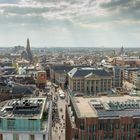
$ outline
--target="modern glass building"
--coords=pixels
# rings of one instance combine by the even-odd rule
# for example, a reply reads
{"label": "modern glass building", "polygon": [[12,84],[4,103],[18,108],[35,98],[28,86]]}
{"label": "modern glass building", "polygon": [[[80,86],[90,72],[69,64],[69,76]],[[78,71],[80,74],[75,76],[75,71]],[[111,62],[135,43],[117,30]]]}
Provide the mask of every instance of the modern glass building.
{"label": "modern glass building", "polygon": [[51,109],[52,104],[51,102],[47,102],[46,99],[47,98],[24,98],[20,99],[16,99],[10,100],[3,102],[1,102],[0,107],[0,140],[51,140],[51,113],[52,107]]}

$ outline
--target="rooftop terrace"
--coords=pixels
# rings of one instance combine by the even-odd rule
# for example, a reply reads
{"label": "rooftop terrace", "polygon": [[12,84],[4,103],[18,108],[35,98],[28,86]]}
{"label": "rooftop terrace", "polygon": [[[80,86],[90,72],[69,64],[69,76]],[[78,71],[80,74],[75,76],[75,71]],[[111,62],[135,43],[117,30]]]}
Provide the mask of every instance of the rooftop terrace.
{"label": "rooftop terrace", "polygon": [[2,104],[0,104],[0,117],[2,118],[6,117],[7,118],[19,118],[19,117],[31,119],[41,119],[42,117],[43,112],[45,108],[46,103],[46,99],[44,98],[23,98],[21,99],[15,99],[6,101]]}
{"label": "rooftop terrace", "polygon": [[123,96],[117,96],[113,97],[105,96],[89,98],[79,97],[74,97],[72,98],[72,102],[78,117],[84,118],[85,117],[100,117],[98,118],[107,117],[114,117],[127,116],[140,117],[140,97],[136,96],[125,95]]}

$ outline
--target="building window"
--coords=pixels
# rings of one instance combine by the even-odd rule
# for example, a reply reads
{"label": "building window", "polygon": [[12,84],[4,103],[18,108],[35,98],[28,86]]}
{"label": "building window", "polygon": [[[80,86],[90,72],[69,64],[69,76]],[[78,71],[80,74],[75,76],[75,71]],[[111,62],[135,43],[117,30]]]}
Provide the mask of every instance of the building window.
{"label": "building window", "polygon": [[109,138],[109,139],[113,139],[113,133],[110,133]]}
{"label": "building window", "polygon": [[0,117],[0,129],[2,126],[2,119]]}
{"label": "building window", "polygon": [[99,83],[99,81],[96,81],[96,85],[100,84]]}
{"label": "building window", "polygon": [[76,84],[73,84],[73,90],[76,90]]}
{"label": "building window", "polygon": [[104,133],[104,139],[107,139],[108,138],[108,134],[106,133]]}
{"label": "building window", "polygon": [[125,140],[125,138],[124,134],[122,134],[121,139],[121,140]]}
{"label": "building window", "polygon": [[89,134],[88,136],[88,140],[91,140],[91,136]]}
{"label": "building window", "polygon": [[132,140],[136,140],[136,134],[133,134],[132,139]]}
{"label": "building window", "polygon": [[102,138],[100,134],[98,137],[99,139],[97,140],[102,140]]}
{"label": "building window", "polygon": [[100,122],[99,125],[99,130],[102,130],[103,129],[102,125],[103,126],[102,122]]}
{"label": "building window", "polygon": [[13,134],[13,140],[19,140],[19,135],[17,134]]}
{"label": "building window", "polygon": [[116,136],[116,140],[119,140],[119,134],[117,132]]}
{"label": "building window", "polygon": [[115,125],[115,129],[119,129],[119,123],[116,123]]}
{"label": "building window", "polygon": [[131,124],[127,124],[126,126],[126,130],[128,133],[131,129]]}
{"label": "building window", "polygon": [[92,140],[96,140],[96,136],[94,134],[92,137]]}
{"label": "building window", "polygon": [[140,123],[138,123],[137,128],[138,126],[138,130],[140,133]]}
{"label": "building window", "polygon": [[109,126],[111,128],[109,128],[112,133],[113,129],[113,126],[111,122]]}
{"label": "building window", "polygon": [[130,140],[131,136],[130,138],[130,134],[127,134],[126,139],[129,140]]}
{"label": "building window", "polygon": [[7,128],[11,130],[15,129],[15,119],[7,119]]}
{"label": "building window", "polygon": [[78,139],[78,134],[75,134],[74,139]]}
{"label": "building window", "polygon": [[80,89],[80,86],[78,84],[77,86],[77,91],[81,90]]}
{"label": "building window", "polygon": [[32,133],[30,136],[30,140],[35,140],[35,137]]}
{"label": "building window", "polygon": [[82,132],[82,140],[84,140],[84,134]]}
{"label": "building window", "polygon": [[91,92],[93,92],[93,86],[91,86]]}
{"label": "building window", "polygon": [[95,132],[96,132],[96,124],[93,124],[92,127],[92,131]]}
{"label": "building window", "polygon": [[45,139],[46,137],[46,135],[44,133],[43,138],[43,140],[47,140]]}
{"label": "building window", "polygon": [[87,87],[87,92],[89,92],[89,87]]}
{"label": "building window", "polygon": [[96,91],[98,91],[98,86],[96,86]]}
{"label": "building window", "polygon": [[125,131],[125,124],[122,124],[122,130]]}
{"label": "building window", "polygon": [[0,134],[0,140],[3,140],[3,134]]}
{"label": "building window", "polygon": [[80,128],[80,129],[84,130],[84,125],[81,121]]}

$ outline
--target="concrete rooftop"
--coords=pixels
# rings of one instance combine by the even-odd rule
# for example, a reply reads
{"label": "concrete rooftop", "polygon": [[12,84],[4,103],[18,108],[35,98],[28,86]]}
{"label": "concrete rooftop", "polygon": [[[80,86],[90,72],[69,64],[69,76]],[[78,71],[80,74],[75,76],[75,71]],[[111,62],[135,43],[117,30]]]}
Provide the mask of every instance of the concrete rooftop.
{"label": "concrete rooftop", "polygon": [[[125,95],[123,96],[111,96],[113,97],[106,96],[86,98],[84,97],[73,97],[73,101],[76,111],[77,113],[78,111],[78,116],[81,117],[98,117],[99,115],[97,110],[95,106],[94,108],[94,104],[98,106],[97,107],[101,105],[103,108],[102,110],[105,112],[110,111],[108,110],[112,110],[111,109],[109,105],[110,102],[114,103],[118,102],[116,103],[122,104],[122,103],[124,104],[130,102],[128,101],[138,102],[138,106],[139,107],[135,108],[140,110],[140,97],[136,96]],[[119,110],[114,110],[117,111],[125,111],[120,108]],[[131,110],[133,110],[132,107]],[[127,110],[129,110],[128,108]]]}

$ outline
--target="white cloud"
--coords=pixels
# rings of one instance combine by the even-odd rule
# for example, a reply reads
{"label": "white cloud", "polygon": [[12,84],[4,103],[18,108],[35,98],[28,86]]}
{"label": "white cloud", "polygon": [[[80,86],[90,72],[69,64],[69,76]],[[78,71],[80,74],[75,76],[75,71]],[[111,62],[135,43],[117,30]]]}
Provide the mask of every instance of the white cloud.
{"label": "white cloud", "polygon": [[[117,33],[114,40],[119,41],[117,39],[119,35],[117,34],[124,32],[124,35],[131,33],[134,28],[134,33],[140,31],[136,29],[138,29],[140,20],[140,8],[140,4],[139,0],[123,0],[13,0],[12,3],[8,2],[10,0],[0,0],[0,28],[1,32],[0,37],[4,34],[6,30],[9,32],[11,31],[11,35],[16,32],[20,34],[21,38],[23,38],[23,32],[25,37],[26,35],[37,36],[34,40],[42,34],[41,38],[50,38],[50,42],[54,40],[56,43],[60,38],[62,42],[64,39],[62,38],[74,38],[74,35],[76,39],[70,39],[74,42],[81,39],[81,44],[85,44],[84,39],[88,42],[93,43],[93,38],[100,42],[100,38],[97,38],[96,36],[104,38],[104,36],[108,37],[108,33],[111,37]],[[59,39],[59,32],[62,35]],[[55,35],[56,41],[53,34],[57,34]],[[101,41],[103,42],[103,38]],[[4,35],[7,36],[7,34]]]}
{"label": "white cloud", "polygon": [[60,1],[58,0],[54,0],[49,2],[44,0],[21,0],[19,3],[15,4],[0,4],[0,7],[2,10],[3,8],[5,13],[10,13],[14,14],[23,15],[35,13],[39,15],[37,16],[42,16],[45,18],[50,17],[48,18],[63,19],[67,19],[76,17],[80,15],[92,14],[95,16],[102,15],[106,14],[105,10],[100,8],[99,6],[99,2],[90,0],[82,0],[72,1],[64,0]]}

